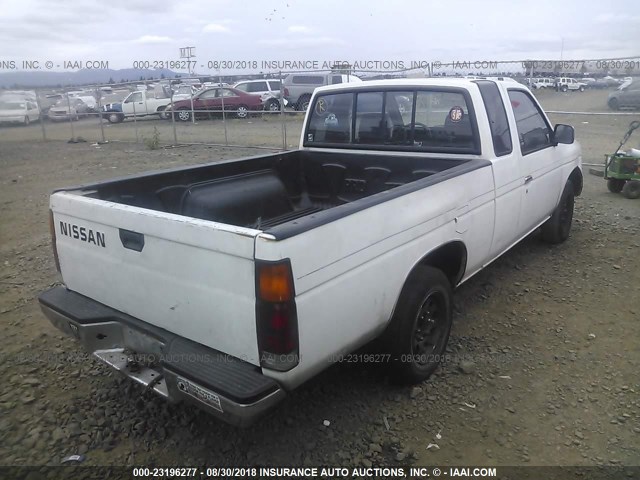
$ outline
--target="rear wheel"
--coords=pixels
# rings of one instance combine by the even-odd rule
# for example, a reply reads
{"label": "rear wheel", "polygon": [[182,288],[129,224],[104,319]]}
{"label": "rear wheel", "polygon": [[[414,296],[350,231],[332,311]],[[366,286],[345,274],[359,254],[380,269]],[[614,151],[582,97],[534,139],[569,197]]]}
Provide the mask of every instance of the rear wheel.
{"label": "rear wheel", "polygon": [[566,184],[559,203],[552,215],[542,226],[542,239],[546,242],[556,244],[564,242],[569,236],[571,230],[575,199],[573,185],[569,179]]}
{"label": "rear wheel", "polygon": [[308,109],[310,101],[310,96],[308,95],[303,95],[298,101],[296,105],[296,110],[301,111],[305,111]]}
{"label": "rear wheel", "polygon": [[561,88],[562,92],[566,92],[568,91],[568,87],[567,85],[563,85]]}
{"label": "rear wheel", "polygon": [[631,180],[626,182],[622,190],[622,194],[627,198],[632,199],[636,199],[640,198],[640,181]]}
{"label": "rear wheel", "polygon": [[585,87],[584,86],[580,86],[579,89],[580,92],[584,92],[585,91]]}
{"label": "rear wheel", "polygon": [[618,110],[619,108],[619,103],[617,99],[616,98],[612,98],[608,100],[608,106],[613,110]]}
{"label": "rear wheel", "polygon": [[443,358],[452,325],[452,291],[449,281],[442,271],[430,266],[420,266],[413,271],[405,284],[398,300],[396,310],[383,340],[391,356],[390,362],[392,381],[403,384],[413,384],[426,380],[435,370]]}
{"label": "rear wheel", "polygon": [[160,119],[167,119],[169,118],[169,114],[165,111],[166,107],[159,107],[158,111]]}
{"label": "rear wheel", "polygon": [[276,112],[280,110],[280,105],[278,101],[276,100],[270,100],[267,104],[265,108],[267,110],[271,112]]}
{"label": "rear wheel", "polygon": [[607,186],[609,191],[613,193],[620,193],[625,185],[626,181],[622,179],[618,179],[612,178],[607,180]]}

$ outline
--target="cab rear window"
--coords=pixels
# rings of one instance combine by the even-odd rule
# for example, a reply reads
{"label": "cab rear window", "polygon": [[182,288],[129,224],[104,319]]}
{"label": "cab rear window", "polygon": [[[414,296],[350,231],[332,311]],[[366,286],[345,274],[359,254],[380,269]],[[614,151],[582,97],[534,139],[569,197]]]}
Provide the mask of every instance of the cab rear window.
{"label": "cab rear window", "polygon": [[356,148],[372,148],[387,150],[428,151],[448,153],[480,153],[480,148],[475,117],[465,89],[431,89],[391,90],[361,90],[345,93],[334,93],[317,96],[311,108],[304,141],[305,146],[326,146]]}

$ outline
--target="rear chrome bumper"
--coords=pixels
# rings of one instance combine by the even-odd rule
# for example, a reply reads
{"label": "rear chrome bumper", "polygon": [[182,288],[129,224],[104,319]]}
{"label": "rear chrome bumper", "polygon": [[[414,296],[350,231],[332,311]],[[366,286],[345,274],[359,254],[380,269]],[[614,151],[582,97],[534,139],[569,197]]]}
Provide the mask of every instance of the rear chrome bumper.
{"label": "rear chrome bumper", "polygon": [[143,322],[62,287],[57,287],[41,294],[39,298],[41,309],[55,327],[80,341],[86,350],[98,359],[132,380],[172,402],[186,401],[195,404],[204,410],[229,423],[238,426],[248,426],[282,400],[286,393],[275,381],[263,375],[257,367]]}

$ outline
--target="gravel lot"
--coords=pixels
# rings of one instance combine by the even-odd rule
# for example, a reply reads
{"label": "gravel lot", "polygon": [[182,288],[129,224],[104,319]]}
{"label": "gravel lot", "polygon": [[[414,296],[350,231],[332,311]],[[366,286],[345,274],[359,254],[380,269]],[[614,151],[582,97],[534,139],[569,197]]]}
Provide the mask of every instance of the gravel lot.
{"label": "gravel lot", "polygon": [[[260,154],[260,150],[199,146],[150,150],[140,143],[91,144],[99,130],[80,127],[86,120],[73,125],[90,142],[67,144],[62,125],[47,126],[48,133],[59,127],[60,140],[36,141],[41,126],[0,128],[0,265],[0,319],[4,327],[0,342],[0,465],[54,465],[68,454],[85,453],[87,465],[175,464],[180,465],[476,465],[640,465],[640,308],[638,300],[640,274],[640,203],[607,192],[604,180],[586,173],[583,197],[577,198],[574,228],[568,243],[551,247],[530,236],[458,290],[449,359],[425,384],[411,388],[391,387],[381,368],[359,364],[337,364],[290,395],[273,414],[248,430],[237,430],[185,405],[172,406],[142,391],[79,352],[78,344],[54,330],[38,309],[36,294],[60,281],[52,261],[47,219],[48,194],[53,188],[148,170]],[[604,154],[615,149],[632,117],[592,117],[552,115],[554,121],[574,124],[586,162],[601,162]],[[255,118],[247,122],[232,121],[234,143],[281,147],[281,121]],[[547,110],[604,111],[605,91],[580,93],[543,92],[540,96]],[[190,135],[197,142],[220,138],[220,121],[204,121],[194,125],[181,125],[180,140]],[[109,138],[132,139],[130,124],[108,126]],[[290,145],[297,143],[301,120],[292,115],[286,119]],[[143,123],[163,126],[162,139],[171,124],[152,120]]]}

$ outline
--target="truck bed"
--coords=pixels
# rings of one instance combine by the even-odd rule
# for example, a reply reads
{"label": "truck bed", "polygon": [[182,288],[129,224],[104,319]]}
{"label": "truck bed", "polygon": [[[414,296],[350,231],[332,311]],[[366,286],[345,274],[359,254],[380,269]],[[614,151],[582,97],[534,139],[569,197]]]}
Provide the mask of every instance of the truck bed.
{"label": "truck bed", "polygon": [[289,152],[143,174],[64,190],[73,191],[87,197],[164,212],[264,231],[279,239],[285,238],[387,200],[487,165],[486,161],[474,159],[440,158],[428,158],[416,156],[391,156],[369,153],[343,153],[297,150]]}

